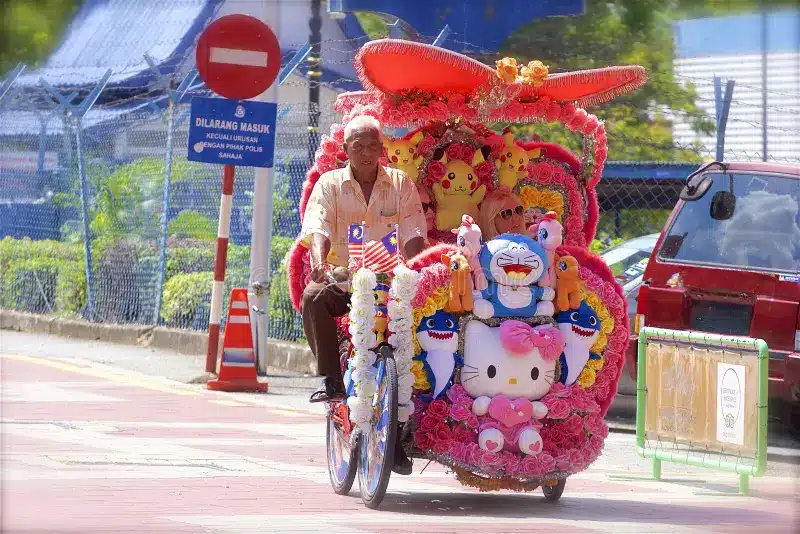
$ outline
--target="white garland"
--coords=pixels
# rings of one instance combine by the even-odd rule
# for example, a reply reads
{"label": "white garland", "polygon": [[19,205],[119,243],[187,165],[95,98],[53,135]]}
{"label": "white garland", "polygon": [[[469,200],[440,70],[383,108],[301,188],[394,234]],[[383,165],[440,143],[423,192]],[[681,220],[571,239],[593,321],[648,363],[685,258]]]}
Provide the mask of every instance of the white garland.
{"label": "white garland", "polygon": [[367,268],[362,267],[354,274],[352,285],[350,320],[349,331],[354,349],[349,365],[352,370],[352,379],[354,383],[355,395],[348,398],[347,403],[350,410],[350,420],[363,431],[372,418],[372,401],[377,389],[377,380],[376,371],[374,367],[376,356],[372,350],[377,342],[376,335],[374,331],[375,319],[375,302],[374,291],[377,281],[375,273]]}
{"label": "white garland", "polygon": [[388,340],[389,344],[394,348],[394,357],[398,374],[398,422],[407,422],[414,410],[414,405],[411,399],[415,377],[412,371],[412,359],[414,355],[414,350],[412,338],[413,312],[411,302],[416,293],[420,274],[403,265],[399,265],[394,271],[394,278],[389,293],[389,301],[386,307],[390,318],[388,328],[391,333]]}

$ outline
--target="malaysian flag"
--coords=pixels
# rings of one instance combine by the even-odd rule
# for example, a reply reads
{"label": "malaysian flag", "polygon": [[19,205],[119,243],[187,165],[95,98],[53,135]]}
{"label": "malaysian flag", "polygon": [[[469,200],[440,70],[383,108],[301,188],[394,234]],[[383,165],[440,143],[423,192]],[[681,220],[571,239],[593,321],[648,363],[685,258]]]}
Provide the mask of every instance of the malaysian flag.
{"label": "malaysian flag", "polygon": [[348,245],[348,254],[351,259],[360,258],[363,250],[365,229],[363,225],[359,224],[353,224],[349,226]]}
{"label": "malaysian flag", "polygon": [[378,241],[371,241],[366,245],[364,255],[364,262],[366,266],[375,272],[382,273],[390,273],[399,264],[397,229],[395,229]]}

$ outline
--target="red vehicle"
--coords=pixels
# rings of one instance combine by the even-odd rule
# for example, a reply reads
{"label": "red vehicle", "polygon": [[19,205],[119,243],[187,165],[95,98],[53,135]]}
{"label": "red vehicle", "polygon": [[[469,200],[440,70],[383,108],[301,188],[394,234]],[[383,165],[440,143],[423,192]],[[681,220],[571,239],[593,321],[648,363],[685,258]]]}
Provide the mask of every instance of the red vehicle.
{"label": "red vehicle", "polygon": [[627,361],[628,372],[635,378],[637,335],[641,326],[647,326],[762,338],[770,348],[769,376],[770,399],[791,401],[795,412],[800,400],[800,165],[753,162],[713,162],[703,166],[690,176],[670,217],[661,233],[644,273]]}

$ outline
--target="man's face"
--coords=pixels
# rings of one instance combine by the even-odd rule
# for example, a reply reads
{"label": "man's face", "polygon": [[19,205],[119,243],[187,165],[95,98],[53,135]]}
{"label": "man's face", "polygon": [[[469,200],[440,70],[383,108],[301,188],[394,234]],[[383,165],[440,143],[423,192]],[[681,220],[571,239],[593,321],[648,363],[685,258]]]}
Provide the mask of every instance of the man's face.
{"label": "man's face", "polygon": [[345,139],[344,150],[351,166],[358,172],[364,172],[368,173],[377,170],[379,159],[382,153],[382,145],[379,132],[373,129],[365,128],[351,133],[350,137]]}

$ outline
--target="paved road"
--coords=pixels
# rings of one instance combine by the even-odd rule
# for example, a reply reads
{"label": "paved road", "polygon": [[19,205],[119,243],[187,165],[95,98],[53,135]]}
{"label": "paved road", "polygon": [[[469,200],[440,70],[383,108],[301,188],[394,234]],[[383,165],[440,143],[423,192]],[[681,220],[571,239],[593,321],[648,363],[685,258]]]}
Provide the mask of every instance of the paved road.
{"label": "paved road", "polygon": [[569,479],[562,501],[552,506],[539,494],[482,494],[461,486],[440,466],[416,464],[414,476],[393,477],[381,511],[364,509],[355,488],[350,497],[338,497],[329,489],[325,464],[322,408],[305,405],[299,395],[229,395],[75,357],[40,357],[4,352],[0,360],[2,376],[2,532],[105,532],[459,532],[698,532],[798,532],[797,465],[772,464],[769,476],[752,481],[752,497],[724,496],[736,488],[736,476],[664,464],[664,475],[670,482],[617,479],[621,475],[646,475],[649,465],[634,454],[632,435],[611,434],[602,457],[589,470]]}

